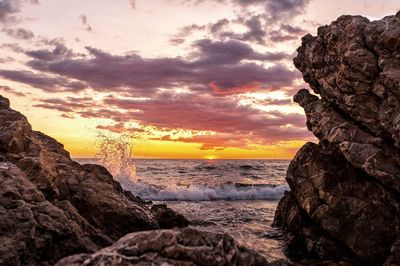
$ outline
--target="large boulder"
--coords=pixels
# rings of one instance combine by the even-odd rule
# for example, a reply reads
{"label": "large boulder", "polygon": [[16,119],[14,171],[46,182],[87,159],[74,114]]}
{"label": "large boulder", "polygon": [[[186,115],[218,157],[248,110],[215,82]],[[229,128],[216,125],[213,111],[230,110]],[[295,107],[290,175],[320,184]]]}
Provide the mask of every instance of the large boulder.
{"label": "large boulder", "polygon": [[27,177],[17,166],[9,162],[0,162],[0,178],[1,182],[0,191],[0,265],[21,265],[50,264],[59,258],[75,253],[96,251],[99,248],[112,243],[111,239],[99,230],[94,227],[81,217],[74,206],[67,201],[55,201],[52,203],[46,200],[43,194]]}
{"label": "large boulder", "polygon": [[80,252],[93,252],[110,244],[126,234],[131,232],[187,225],[175,220],[184,218],[167,208],[163,208],[162,215],[153,212],[138,198],[123,189],[103,166],[88,164],[82,165],[72,160],[68,152],[64,150],[63,145],[42,133],[33,130],[25,117],[17,111],[11,109],[8,99],[0,96],[0,252],[0,265],[52,265],[62,257]]}
{"label": "large boulder", "polygon": [[139,232],[126,235],[111,246],[103,249],[93,254],[79,254],[65,258],[58,262],[55,266],[108,265],[173,265],[190,266],[194,265],[215,266],[235,265],[252,266],[272,265],[266,261],[264,257],[253,251],[239,245],[233,238],[226,234],[217,234],[188,228],[179,230],[156,230],[144,232]]}
{"label": "large boulder", "polygon": [[275,225],[282,227],[285,233],[286,247],[288,255],[297,259],[307,258],[342,261],[352,264],[367,265],[395,265],[399,261],[400,221],[400,12],[395,15],[371,22],[366,18],[359,16],[342,16],[328,26],[319,27],[317,36],[305,35],[302,40],[302,44],[294,61],[295,65],[302,73],[305,81],[308,82],[315,95],[304,89],[295,94],[294,100],[304,108],[307,118],[307,127],[320,140],[319,144],[307,143],[298,152],[289,167],[286,178],[291,189],[280,202],[276,212]]}

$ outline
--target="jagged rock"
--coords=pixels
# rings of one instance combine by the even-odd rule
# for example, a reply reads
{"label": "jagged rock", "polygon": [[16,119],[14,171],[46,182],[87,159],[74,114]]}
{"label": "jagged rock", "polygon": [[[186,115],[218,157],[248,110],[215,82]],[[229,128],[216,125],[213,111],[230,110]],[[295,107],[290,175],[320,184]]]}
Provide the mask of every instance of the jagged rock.
{"label": "jagged rock", "polygon": [[396,265],[398,258],[400,228],[400,42],[400,12],[395,16],[391,16],[372,22],[360,16],[343,16],[329,26],[319,27],[317,36],[306,35],[302,40],[302,44],[294,61],[295,65],[303,74],[304,79],[318,96],[312,95],[306,90],[300,90],[293,99],[304,108],[307,118],[307,127],[320,140],[319,144],[307,143],[299,151],[290,165],[286,177],[291,189],[280,202],[276,212],[275,225],[284,228],[288,256],[301,260],[307,258],[340,261],[361,265]]}
{"label": "jagged rock", "polygon": [[43,194],[27,177],[17,166],[9,162],[0,162],[0,178],[1,182],[0,191],[0,265],[30,265],[39,264],[38,261],[43,265],[51,264],[57,259],[73,253],[95,251],[101,247],[112,243],[111,239],[81,218],[74,207],[65,202],[57,202],[58,205],[64,205],[64,208],[60,208],[46,200]]}
{"label": "jagged rock", "polygon": [[0,97],[0,109],[6,109],[10,108],[10,103],[8,99],[3,97]]}
{"label": "jagged rock", "polygon": [[400,35],[400,12],[395,16],[388,16],[379,21],[370,22],[367,18],[359,16],[342,16],[330,25],[318,28],[318,36],[314,37],[310,35],[303,37],[301,46],[298,50],[298,55],[294,60],[294,64],[303,74],[304,79],[316,93],[320,94],[324,100],[330,103],[339,111],[344,113],[359,125],[378,137],[391,139],[396,147],[400,148],[400,107],[399,100],[400,72],[399,67],[400,59],[399,55],[400,47],[398,42]]}
{"label": "jagged rock", "polygon": [[[144,203],[129,192],[123,190],[118,182],[114,181],[110,173],[102,166],[89,164],[81,165],[71,159],[68,152],[64,150],[63,145],[42,133],[33,130],[25,117],[18,112],[10,109],[8,99],[0,97],[0,251],[0,265],[51,265],[63,257],[80,252],[93,252],[108,245],[128,233],[142,230],[159,229],[160,225],[156,217]],[[180,216],[166,207],[163,213],[163,222],[160,227],[172,227],[176,224],[175,218]]]}
{"label": "jagged rock", "polygon": [[183,228],[181,227],[186,227],[189,225],[189,221],[182,215],[173,211],[173,210],[167,207],[167,205],[163,204],[156,204],[151,207],[151,211],[156,218],[161,228],[170,229],[176,227]]}
{"label": "jagged rock", "polygon": [[239,245],[228,234],[216,234],[188,228],[179,230],[156,230],[144,232],[139,232],[126,235],[111,246],[101,250],[93,254],[81,254],[65,258],[58,262],[55,266],[102,265],[183,265],[187,266],[194,265],[214,266],[231,265],[255,266],[270,265],[262,256],[255,252]]}

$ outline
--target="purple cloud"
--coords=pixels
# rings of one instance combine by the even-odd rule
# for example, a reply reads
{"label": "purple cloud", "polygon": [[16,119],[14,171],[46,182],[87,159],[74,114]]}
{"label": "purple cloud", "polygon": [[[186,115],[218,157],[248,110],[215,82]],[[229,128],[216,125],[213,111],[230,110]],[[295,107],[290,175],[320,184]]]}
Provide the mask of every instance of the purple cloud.
{"label": "purple cloud", "polygon": [[[28,62],[29,66],[38,71],[51,73],[57,75],[65,80],[72,79],[81,81],[82,86],[73,86],[74,89],[85,89],[84,83],[96,90],[103,91],[121,91],[134,95],[150,95],[162,88],[187,87],[202,88],[204,92],[212,92],[213,87],[209,84],[213,84],[224,90],[228,90],[256,83],[259,89],[272,89],[284,86],[290,86],[295,78],[299,77],[298,72],[290,70],[279,64],[269,67],[264,67],[260,64],[254,62],[274,62],[289,57],[283,53],[258,53],[245,43],[234,40],[223,42],[204,39],[194,43],[194,51],[191,58],[144,58],[136,54],[131,54],[122,56],[110,54],[94,48],[87,47],[91,57],[72,57],[66,48],[50,51],[39,50],[26,52],[34,59]],[[21,80],[16,73],[3,73],[3,77],[16,81]],[[39,87],[34,81],[33,86]],[[20,74],[26,77],[26,72]],[[29,83],[25,78],[24,83]],[[72,84],[67,84],[69,88]]]}
{"label": "purple cloud", "polygon": [[12,80],[18,82],[30,85],[30,86],[44,90],[48,92],[67,91],[76,91],[85,89],[88,86],[84,83],[79,81],[72,81],[66,78],[60,77],[50,76],[40,73],[35,73],[31,71],[20,70],[0,70],[0,76],[6,79]]}
{"label": "purple cloud", "polygon": [[2,30],[8,35],[14,38],[24,40],[30,40],[34,38],[35,36],[35,35],[32,31],[22,28],[6,28]]}
{"label": "purple cloud", "polygon": [[[261,144],[274,143],[284,140],[291,140],[310,137],[311,135],[304,127],[305,119],[303,115],[297,114],[285,114],[278,111],[265,112],[251,107],[239,104],[234,98],[216,98],[211,95],[206,95],[199,93],[182,94],[161,93],[149,100],[123,99],[110,96],[104,98],[102,102],[95,103],[88,98],[43,99],[41,104],[35,106],[47,108],[65,112],[68,117],[72,114],[88,118],[107,118],[115,121],[114,125],[101,125],[97,128],[117,132],[129,131],[125,123],[135,121],[147,126],[151,126],[169,134],[157,140],[178,141],[194,143],[201,143],[203,149],[212,149],[218,147],[246,147],[248,143],[257,143]],[[187,138],[175,137],[170,134],[176,129],[183,129],[193,131],[213,131],[216,135],[204,135]],[[266,100],[264,104],[286,104],[289,102],[282,100]],[[136,133],[140,129],[133,129]],[[145,132],[141,128],[139,132]]]}

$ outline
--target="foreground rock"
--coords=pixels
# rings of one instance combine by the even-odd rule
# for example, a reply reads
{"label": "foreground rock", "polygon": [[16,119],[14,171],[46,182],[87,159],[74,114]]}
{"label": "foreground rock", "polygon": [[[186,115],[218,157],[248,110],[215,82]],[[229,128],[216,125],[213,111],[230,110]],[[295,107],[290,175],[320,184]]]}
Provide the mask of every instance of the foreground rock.
{"label": "foreground rock", "polygon": [[302,44],[294,61],[295,65],[303,74],[304,79],[319,97],[311,94],[306,90],[299,91],[294,100],[304,108],[307,118],[307,126],[321,142],[318,144],[308,143],[299,150],[288,169],[287,178],[291,191],[284,196],[276,210],[275,225],[282,227],[285,233],[287,251],[290,257],[300,260],[307,258],[339,261],[353,265],[399,265],[400,223],[400,12],[395,16],[390,16],[374,22],[359,16],[343,16],[329,26],[319,27],[317,37],[309,35],[303,37]]}
{"label": "foreground rock", "polygon": [[231,265],[256,266],[270,265],[262,256],[251,250],[240,246],[229,236],[225,234],[216,234],[198,231],[193,229],[188,228],[181,230],[160,230],[134,233],[126,235],[110,247],[101,250],[93,254],[81,254],[65,258],[55,265],[60,266],[97,265],[179,265],[185,266],[194,265],[214,266]]}
{"label": "foreground rock", "polygon": [[32,130],[26,118],[10,108],[8,100],[0,96],[0,244],[0,265],[51,265],[67,255],[85,252],[94,252],[103,247],[110,245],[119,238],[130,232],[187,225],[186,219],[164,206],[159,212],[152,211],[137,198],[130,193],[123,190],[106,169],[98,165],[82,165],[73,161],[60,143],[44,134]]}

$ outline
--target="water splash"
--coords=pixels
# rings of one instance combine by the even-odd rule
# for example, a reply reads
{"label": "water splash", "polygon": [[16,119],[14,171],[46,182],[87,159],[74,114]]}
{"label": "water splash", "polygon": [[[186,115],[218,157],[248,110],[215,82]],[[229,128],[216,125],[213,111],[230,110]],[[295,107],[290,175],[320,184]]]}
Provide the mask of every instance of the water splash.
{"label": "water splash", "polygon": [[128,134],[122,134],[118,136],[109,135],[98,131],[97,136],[97,145],[99,149],[98,153],[95,156],[99,163],[108,169],[115,179],[121,183],[122,185],[133,182],[136,182],[136,169],[135,165],[133,161],[133,144],[132,137]]}
{"label": "water splash", "polygon": [[[193,185],[181,186],[178,184],[161,185],[149,184],[137,180],[136,169],[133,158],[133,139],[131,135],[127,134],[122,134],[118,136],[105,134],[101,132],[97,134],[97,143],[99,151],[96,155],[98,162],[107,168],[124,189],[130,191],[135,195],[147,200],[164,201],[204,201],[227,200],[276,200],[281,198],[285,190],[290,190],[287,184],[278,186],[262,185],[256,185],[238,186],[234,183],[207,185]],[[239,165],[239,168],[245,168],[246,171],[254,168],[253,166],[243,165]]]}

